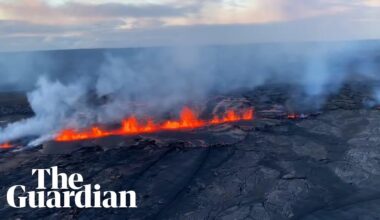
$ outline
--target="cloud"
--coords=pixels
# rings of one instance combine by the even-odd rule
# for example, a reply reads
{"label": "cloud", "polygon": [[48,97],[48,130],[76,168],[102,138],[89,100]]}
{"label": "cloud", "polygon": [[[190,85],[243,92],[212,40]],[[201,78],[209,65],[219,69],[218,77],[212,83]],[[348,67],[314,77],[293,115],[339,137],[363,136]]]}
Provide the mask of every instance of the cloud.
{"label": "cloud", "polygon": [[195,11],[199,8],[195,5],[183,7],[181,6],[160,5],[156,4],[138,5],[130,5],[118,3],[113,3],[93,5],[89,5],[76,3],[73,3],[62,6],[62,12],[66,15],[71,15],[81,17],[139,17],[166,17],[181,16]]}
{"label": "cloud", "polygon": [[380,7],[380,0],[364,0],[364,4],[371,7]]}
{"label": "cloud", "polygon": [[300,40],[311,40],[373,38],[380,38],[380,33],[374,25],[380,21],[379,4],[380,0],[317,0],[313,1],[305,0],[212,0],[123,0],[24,0],[15,1],[7,0],[0,0],[0,37],[6,45],[2,46],[1,50],[74,48],[93,47],[115,47],[161,45],[177,44],[178,42],[192,44],[201,43],[239,42],[273,41]]}
{"label": "cloud", "polygon": [[184,5],[144,4],[105,3],[101,4],[87,4],[74,2],[70,2],[57,6],[51,5],[42,0],[21,0],[16,2],[0,2],[0,14],[3,14],[3,19],[27,21],[38,24],[47,24],[62,25],[84,23],[92,23],[100,20],[104,20],[112,18],[145,17],[165,17],[182,16],[194,12],[199,9],[197,5]]}

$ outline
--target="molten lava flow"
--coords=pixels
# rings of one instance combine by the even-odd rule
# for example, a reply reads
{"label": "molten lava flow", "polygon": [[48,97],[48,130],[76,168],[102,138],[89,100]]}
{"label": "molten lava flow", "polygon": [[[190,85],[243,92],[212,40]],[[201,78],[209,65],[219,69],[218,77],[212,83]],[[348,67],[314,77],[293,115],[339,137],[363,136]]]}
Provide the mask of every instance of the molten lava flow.
{"label": "molten lava flow", "polygon": [[203,121],[198,119],[196,115],[190,108],[186,107],[184,107],[180,115],[180,120],[178,121],[172,121],[170,120],[165,122],[161,127],[163,129],[173,129],[190,128],[194,128],[201,127],[206,125],[206,122]]}
{"label": "molten lava flow", "polygon": [[295,113],[291,113],[289,114],[288,115],[288,119],[293,120],[301,119],[305,119],[306,118],[310,116],[308,114],[300,113],[302,114]]}
{"label": "molten lava flow", "polygon": [[9,149],[13,147],[10,143],[2,143],[4,144],[0,144],[0,149]]}
{"label": "molten lava flow", "polygon": [[168,120],[161,123],[156,123],[151,119],[145,120],[145,123],[141,123],[136,117],[132,116],[123,120],[121,123],[121,128],[113,130],[106,130],[96,126],[90,128],[83,131],[77,131],[73,129],[67,129],[59,132],[55,139],[57,141],[70,141],[92,139],[115,135],[131,135],[135,134],[157,132],[166,130],[170,130],[191,129],[196,128],[229,122],[233,122],[245,120],[252,120],[254,117],[254,110],[251,108],[245,110],[240,114],[233,110],[229,110],[221,117],[215,116],[210,120],[201,120],[193,110],[187,107],[184,107],[180,114],[180,118],[177,120]]}
{"label": "molten lava flow", "polygon": [[288,119],[294,120],[299,118],[299,115],[295,113],[289,113],[287,117],[288,117]]}

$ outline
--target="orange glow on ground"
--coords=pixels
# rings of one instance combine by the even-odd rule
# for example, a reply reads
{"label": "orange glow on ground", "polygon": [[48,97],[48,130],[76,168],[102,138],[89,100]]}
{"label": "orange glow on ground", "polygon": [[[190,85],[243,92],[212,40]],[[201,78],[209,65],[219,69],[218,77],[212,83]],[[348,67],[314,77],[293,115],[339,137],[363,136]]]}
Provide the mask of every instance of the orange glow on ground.
{"label": "orange glow on ground", "polygon": [[13,147],[10,143],[2,143],[4,144],[0,144],[0,149],[9,149]]}
{"label": "orange glow on ground", "polygon": [[211,120],[203,120],[199,119],[195,111],[194,111],[188,107],[184,107],[180,114],[180,118],[176,120],[168,120],[161,123],[155,123],[152,119],[146,120],[142,124],[136,117],[132,116],[123,120],[119,129],[111,130],[106,130],[96,126],[90,128],[82,131],[77,131],[73,129],[67,129],[60,131],[54,140],[62,142],[65,141],[71,141],[91,139],[99,138],[116,135],[133,135],[145,133],[150,133],[171,130],[192,129],[212,125],[247,120],[253,120],[254,116],[254,110],[251,108],[245,110],[241,113],[238,113],[232,110],[228,110],[224,115],[220,117],[215,115]]}

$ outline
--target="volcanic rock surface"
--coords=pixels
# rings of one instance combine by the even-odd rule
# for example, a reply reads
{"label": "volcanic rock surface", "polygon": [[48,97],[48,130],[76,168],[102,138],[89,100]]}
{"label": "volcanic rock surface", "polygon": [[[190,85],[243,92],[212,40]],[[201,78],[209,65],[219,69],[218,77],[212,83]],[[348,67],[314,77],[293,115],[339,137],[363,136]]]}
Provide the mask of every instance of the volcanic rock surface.
{"label": "volcanic rock surface", "polygon": [[[324,219],[380,219],[380,111],[365,104],[371,99],[366,84],[354,84],[343,87],[339,93],[328,98],[326,103],[319,111],[311,110],[304,113],[308,116],[302,119],[290,120],[286,117],[286,112],[306,108],[293,106],[294,100],[286,86],[275,86],[268,88],[259,88],[253,91],[241,91],[209,100],[207,112],[219,111],[223,105],[254,106],[257,112],[255,120],[178,132],[168,132],[130,137],[114,137],[71,143],[61,143],[51,142],[36,148],[20,150],[2,150],[0,157],[0,214],[2,219],[25,219],[29,218],[64,219],[245,219],[303,219],[307,220]],[[47,168],[57,166],[66,173],[81,173],[87,183],[98,183],[106,190],[120,191],[132,189],[136,191],[139,209],[15,209],[6,205],[6,191],[11,185],[19,184],[35,188],[37,179],[31,175],[31,168]]]}

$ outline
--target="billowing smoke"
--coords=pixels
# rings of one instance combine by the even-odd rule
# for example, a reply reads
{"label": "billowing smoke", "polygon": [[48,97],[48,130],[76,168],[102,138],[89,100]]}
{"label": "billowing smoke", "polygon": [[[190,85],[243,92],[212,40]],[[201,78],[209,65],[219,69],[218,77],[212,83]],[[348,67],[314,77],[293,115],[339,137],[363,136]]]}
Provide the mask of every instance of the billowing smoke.
{"label": "billowing smoke", "polygon": [[35,113],[34,117],[22,120],[8,125],[1,133],[0,142],[2,141],[11,140],[26,136],[39,136],[53,133],[62,126],[69,125],[76,126],[75,119],[77,116],[82,105],[81,101],[86,94],[86,91],[82,83],[75,83],[65,86],[57,81],[48,81],[45,77],[41,77],[37,82],[37,88],[28,94],[28,99],[32,109]]}
{"label": "billowing smoke", "polygon": [[[357,43],[345,43],[295,44],[279,45],[275,44],[259,45],[165,48],[87,51],[47,52],[39,57],[50,57],[43,66],[40,58],[37,65],[24,64],[35,69],[19,70],[18,76],[36,75],[36,71],[44,71],[46,76],[39,76],[32,91],[28,93],[28,99],[35,114],[34,117],[13,123],[2,129],[0,135],[0,142],[31,136],[38,138],[36,143],[52,137],[59,130],[69,127],[79,128],[98,123],[114,123],[128,115],[160,114],[180,107],[187,103],[198,102],[208,98],[211,94],[226,93],[237,89],[250,88],[270,83],[284,83],[301,85],[305,94],[303,102],[313,107],[321,106],[329,94],[337,92],[344,81],[358,76],[365,79],[379,80],[380,46],[377,42],[361,42]],[[374,87],[374,97],[380,102],[380,90]],[[11,70],[15,72],[24,63],[19,63]],[[1,75],[12,73],[3,69]]]}

